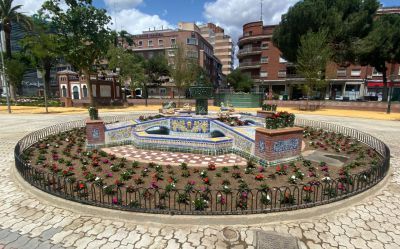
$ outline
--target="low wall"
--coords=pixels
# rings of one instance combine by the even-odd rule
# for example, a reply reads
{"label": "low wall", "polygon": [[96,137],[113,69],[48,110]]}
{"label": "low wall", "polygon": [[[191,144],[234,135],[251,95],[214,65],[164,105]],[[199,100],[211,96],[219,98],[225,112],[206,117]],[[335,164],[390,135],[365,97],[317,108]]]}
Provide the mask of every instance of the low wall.
{"label": "low wall", "polygon": [[[314,105],[317,104],[321,106],[320,108],[327,109],[337,109],[356,110],[373,111],[377,111],[386,112],[387,106],[387,102],[354,102],[332,101],[309,101],[309,103]],[[303,100],[299,101],[292,101],[272,100],[268,100],[267,103],[272,104],[276,104],[280,107],[293,107],[297,108],[302,105],[306,105],[308,102]],[[400,112],[400,103],[394,102],[391,106],[391,112]]]}
{"label": "low wall", "polygon": [[[149,105],[162,105],[162,103],[172,101],[176,103],[178,106],[178,99],[174,98],[174,99],[169,98],[167,99],[147,99],[148,106]],[[128,104],[131,105],[145,105],[146,100],[144,99],[127,99]],[[193,99],[180,99],[180,103],[181,107],[186,103],[190,103],[194,108],[195,106],[195,100]],[[209,105],[212,106],[214,102],[211,98],[208,102]]]}

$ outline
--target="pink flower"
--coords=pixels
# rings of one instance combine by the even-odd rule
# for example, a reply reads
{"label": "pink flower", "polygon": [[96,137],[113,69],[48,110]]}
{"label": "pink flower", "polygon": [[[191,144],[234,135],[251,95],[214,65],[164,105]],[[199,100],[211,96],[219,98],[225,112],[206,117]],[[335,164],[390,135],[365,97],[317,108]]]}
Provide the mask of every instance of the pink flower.
{"label": "pink flower", "polygon": [[117,197],[113,197],[112,200],[113,205],[114,204],[118,204],[118,200]]}

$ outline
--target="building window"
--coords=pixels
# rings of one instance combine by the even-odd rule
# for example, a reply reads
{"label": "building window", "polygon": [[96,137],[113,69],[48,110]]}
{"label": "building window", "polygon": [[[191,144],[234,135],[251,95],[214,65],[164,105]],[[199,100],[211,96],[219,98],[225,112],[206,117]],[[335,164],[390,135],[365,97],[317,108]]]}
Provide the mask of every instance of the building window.
{"label": "building window", "polygon": [[160,39],[158,41],[158,46],[163,47],[164,45],[164,40]]}
{"label": "building window", "polygon": [[109,85],[100,85],[100,97],[111,97],[111,86]]}
{"label": "building window", "polygon": [[285,77],[286,77],[286,70],[280,70],[278,73],[278,77],[282,78]]}
{"label": "building window", "polygon": [[188,51],[187,52],[187,57],[190,58],[198,58],[198,52],[196,51],[190,50]]}
{"label": "building window", "polygon": [[400,67],[399,65],[398,75],[400,75]]}
{"label": "building window", "polygon": [[287,61],[283,58],[280,56],[279,59],[279,63],[286,63]]}
{"label": "building window", "polygon": [[161,88],[160,87],[159,92],[161,96],[165,96],[166,94],[166,88]]}
{"label": "building window", "polygon": [[138,42],[138,47],[142,47],[143,46],[143,42],[144,41],[140,40]]}
{"label": "building window", "polygon": [[198,45],[198,43],[197,38],[187,38],[187,44],[190,45]]}
{"label": "building window", "polygon": [[261,48],[264,49],[268,49],[269,47],[269,42],[264,42],[261,44]]}
{"label": "building window", "polygon": [[266,57],[261,57],[261,63],[268,63],[269,59],[269,58],[265,56]]}
{"label": "building window", "polygon": [[339,68],[337,71],[337,76],[340,77],[346,77],[347,73],[347,72],[346,68]]}
{"label": "building window", "polygon": [[153,47],[153,40],[148,40],[148,47]]}
{"label": "building window", "polygon": [[351,76],[356,77],[361,75],[361,69],[352,69],[351,72]]}
{"label": "building window", "polygon": [[79,99],[79,88],[76,86],[74,86],[73,89],[73,99]]}
{"label": "building window", "polygon": [[264,71],[261,71],[260,73],[260,77],[265,77],[263,78],[268,77],[268,72]]}
{"label": "building window", "polygon": [[382,76],[382,73],[377,71],[374,67],[373,71],[372,76]]}
{"label": "building window", "polygon": [[88,91],[86,85],[84,85],[82,89],[83,91],[83,98],[87,98],[88,96]]}
{"label": "building window", "polygon": [[176,45],[176,38],[171,38],[171,46],[172,46]]}
{"label": "building window", "polygon": [[67,90],[65,86],[62,86],[62,97],[67,97]]}
{"label": "building window", "polygon": [[175,50],[171,49],[169,50],[168,51],[168,56],[170,57],[174,57],[175,55]]}

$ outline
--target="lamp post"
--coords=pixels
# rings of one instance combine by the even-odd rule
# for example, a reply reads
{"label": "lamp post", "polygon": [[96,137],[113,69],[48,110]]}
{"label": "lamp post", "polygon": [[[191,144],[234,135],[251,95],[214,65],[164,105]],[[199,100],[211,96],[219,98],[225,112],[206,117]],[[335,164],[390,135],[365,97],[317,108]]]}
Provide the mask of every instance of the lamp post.
{"label": "lamp post", "polygon": [[3,42],[4,33],[2,23],[0,23],[1,27],[2,27],[0,35],[1,36],[0,38],[1,56],[2,69],[1,73],[2,77],[2,82],[5,88],[6,92],[6,97],[8,113],[11,114],[10,100],[10,96],[9,87],[7,83],[5,72],[5,68],[4,59],[3,53],[5,50],[3,46],[4,43]]}

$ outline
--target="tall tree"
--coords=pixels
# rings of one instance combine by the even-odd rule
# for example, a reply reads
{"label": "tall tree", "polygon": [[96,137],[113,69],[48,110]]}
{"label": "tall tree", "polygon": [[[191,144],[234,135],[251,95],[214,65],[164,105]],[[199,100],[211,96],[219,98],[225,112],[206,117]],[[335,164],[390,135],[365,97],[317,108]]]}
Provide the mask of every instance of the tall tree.
{"label": "tall tree", "polygon": [[193,72],[194,64],[198,65],[196,60],[187,56],[187,52],[183,44],[178,44],[175,49],[174,53],[173,62],[170,67],[172,77],[175,85],[178,91],[178,107],[180,104],[181,90],[191,85],[195,80],[196,75]]}
{"label": "tall tree", "polygon": [[21,42],[23,49],[30,60],[32,65],[40,71],[43,78],[45,105],[46,113],[48,113],[48,105],[47,98],[50,93],[51,70],[55,65],[59,59],[60,55],[59,45],[57,41],[57,35],[51,32],[50,24],[45,21],[39,12],[39,15],[35,15],[33,19],[34,27],[34,32],[24,38]]}
{"label": "tall tree", "polygon": [[353,41],[360,38],[367,36],[371,29],[375,14],[379,6],[379,0],[302,0],[291,7],[287,13],[283,15],[280,24],[275,30],[273,36],[273,42],[282,52],[283,57],[289,61],[295,63],[297,62],[298,51],[301,43],[301,37],[310,31],[317,32],[324,29],[327,33],[327,41],[333,52],[333,61],[341,63],[346,63],[355,61]]}
{"label": "tall tree", "polygon": [[165,82],[166,77],[170,75],[170,70],[168,64],[168,62],[165,56],[160,55],[151,58],[145,61],[144,65],[146,76],[146,81],[143,85],[143,86],[145,101],[146,107],[147,105],[148,93],[148,85],[150,84],[155,85],[159,85],[164,82]]}
{"label": "tall tree", "polygon": [[144,73],[144,62],[142,58],[136,55],[130,51],[126,50],[121,47],[110,46],[110,48],[107,54],[108,62],[109,69],[114,70],[118,72],[121,85],[123,85],[128,82],[132,89],[136,87],[142,87],[145,80]]}
{"label": "tall tree", "polygon": [[0,0],[0,14],[1,22],[4,32],[5,36],[6,48],[6,58],[10,59],[12,57],[11,44],[11,35],[12,27],[13,23],[18,23],[27,30],[31,29],[32,25],[31,19],[25,15],[19,12],[19,11],[23,5],[17,5],[13,6],[14,0]]}
{"label": "tall tree", "polygon": [[302,85],[303,91],[307,94],[308,100],[309,100],[314,90],[318,90],[326,87],[325,73],[326,65],[330,61],[331,57],[331,50],[327,43],[327,32],[319,32],[315,33],[309,32],[302,36],[300,42],[300,49],[298,50],[297,61],[297,69],[300,74],[305,78],[306,82]]}
{"label": "tall tree", "polygon": [[249,75],[245,74],[238,69],[234,69],[227,77],[227,81],[232,88],[233,86],[234,91],[245,92],[250,92],[251,89],[254,83],[254,82]]}
{"label": "tall tree", "polygon": [[[355,45],[358,57],[361,63],[373,66],[378,72],[382,73],[382,77],[384,85],[383,95],[382,97],[383,101],[388,101],[388,86],[387,82],[388,76],[387,74],[388,70],[387,66],[389,62],[394,66],[395,63],[400,63],[400,15],[396,14],[388,14],[379,17],[373,24],[373,28],[369,35],[363,39],[357,41]],[[389,74],[394,76],[394,68],[391,66]]]}
{"label": "tall tree", "polygon": [[113,39],[107,26],[111,19],[106,13],[106,9],[99,9],[92,5],[92,0],[65,0],[66,8],[61,8],[60,3],[65,1],[57,0],[47,0],[43,5],[43,10],[49,13],[49,17],[58,35],[58,41],[62,52],[66,60],[83,73],[87,82],[89,94],[89,98],[91,106],[95,106],[95,102],[93,97],[92,84],[90,80],[90,73],[97,73],[97,69],[94,65],[98,61],[104,57]]}

